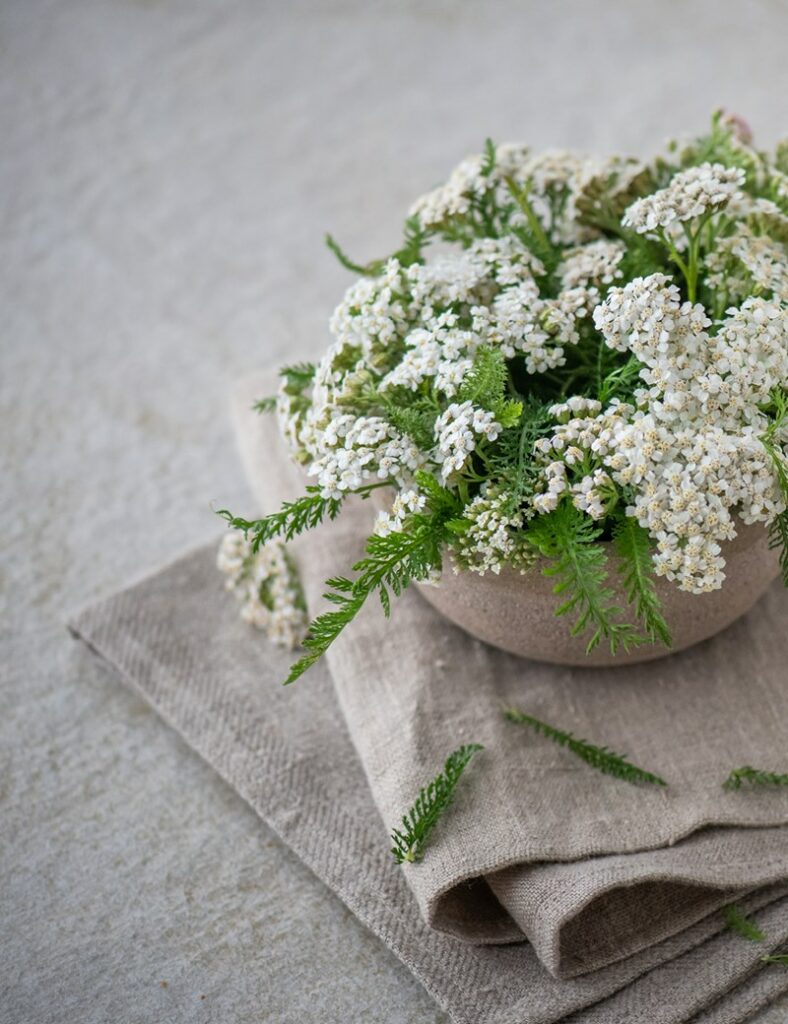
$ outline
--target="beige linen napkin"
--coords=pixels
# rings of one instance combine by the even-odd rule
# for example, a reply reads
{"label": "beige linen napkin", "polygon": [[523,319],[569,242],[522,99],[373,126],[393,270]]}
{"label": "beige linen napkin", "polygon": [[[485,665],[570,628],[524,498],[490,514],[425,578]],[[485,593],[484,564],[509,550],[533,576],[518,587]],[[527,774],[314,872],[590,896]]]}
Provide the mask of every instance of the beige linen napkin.
{"label": "beige linen napkin", "polygon": [[[788,878],[788,792],[725,792],[720,785],[732,767],[743,764],[775,766],[788,749],[786,593],[776,588],[748,619],[687,653],[628,669],[566,669],[525,661],[482,645],[446,622],[412,589],[396,602],[390,623],[373,601],[329,652],[328,661],[339,702],[382,818],[390,829],[421,787],[460,742],[479,741],[487,748],[464,780],[449,823],[440,829],[423,862],[404,871],[428,924],[473,943],[501,943],[528,937],[546,968],[557,976],[572,977],[619,961],[695,923],[740,893]],[[233,407],[243,460],[257,500],[267,511],[305,486],[298,469],[284,463],[274,421],[252,412],[253,401],[272,386],[267,375],[255,375],[240,384]],[[516,705],[546,721],[633,755],[637,762],[668,779],[669,788],[637,787],[593,771],[566,751],[503,719],[500,707]],[[337,521],[298,542],[309,608],[318,608],[324,579],[346,571],[358,557],[375,515],[369,503],[360,503]]]}
{"label": "beige linen napkin", "polygon": [[[294,687],[280,688],[290,659],[241,622],[214,566],[213,545],[79,616],[71,627],[123,675],[250,804],[379,937],[403,960],[458,1024],[681,1024],[737,1024],[788,988],[788,970],[760,965],[760,955],[788,943],[788,884],[766,884],[786,876],[786,802],[780,794],[719,792],[718,759],[727,767],[786,749],[784,702],[775,683],[786,641],[767,643],[785,617],[785,597],[774,589],[754,615],[694,654],[664,661],[659,675],[625,675],[615,691],[611,677],[534,665],[485,649],[442,621],[414,592],[405,596],[387,626],[371,612],[331,655],[340,712],[326,665],[318,665]],[[423,862],[403,872],[388,854],[387,829],[456,741],[479,738],[488,747],[469,771],[448,818],[439,825]],[[669,794],[654,794],[599,775],[561,750],[498,719],[500,696],[630,753],[671,780]],[[349,518],[332,525],[330,535],[301,544],[301,571],[314,597],[325,564],[351,556],[372,513],[364,506],[362,523]],[[244,451],[270,510],[284,495],[285,464],[271,442],[270,423],[255,417],[244,428]],[[715,907],[734,894],[769,937],[763,944],[749,943],[727,930]],[[245,383],[237,407],[245,425],[248,394],[266,393],[265,383]],[[739,673],[740,699],[727,673],[729,661]],[[667,725],[676,738],[648,736]],[[352,660],[361,650],[367,659],[364,671]]]}
{"label": "beige linen napkin", "polygon": [[431,929],[423,920],[404,876],[389,854],[386,834],[334,695],[327,668],[317,665],[304,686],[280,687],[290,659],[240,620],[235,602],[226,592],[215,566],[215,543],[79,615],[71,627],[199,753],[383,942],[403,961],[457,1024],[677,1024],[739,1024],[788,988],[788,970],[760,965],[760,956],[788,941],[788,886],[770,888],[739,901],[770,938],[766,944],[749,943],[724,928],[720,914],[712,914],[679,934],[612,966],[574,979],[557,980],[543,968],[529,943],[477,947]]}

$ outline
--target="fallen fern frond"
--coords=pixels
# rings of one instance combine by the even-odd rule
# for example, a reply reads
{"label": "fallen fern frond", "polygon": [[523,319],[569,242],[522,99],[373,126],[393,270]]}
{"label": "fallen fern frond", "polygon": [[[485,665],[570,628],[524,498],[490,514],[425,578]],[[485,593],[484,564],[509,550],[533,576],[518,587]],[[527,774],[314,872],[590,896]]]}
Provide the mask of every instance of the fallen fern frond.
{"label": "fallen fern frond", "polygon": [[541,735],[566,748],[591,766],[602,772],[632,783],[644,783],[661,786],[667,786],[667,782],[659,776],[638,767],[627,760],[625,755],[618,754],[610,750],[605,746],[597,746],[576,737],[570,732],[566,732],[556,728],[514,708],[504,709],[504,716],[513,723],[528,725]]}
{"label": "fallen fern frond", "polygon": [[451,802],[457,784],[473,755],[484,748],[478,743],[463,744],[449,756],[442,771],[425,787],[421,789],[413,805],[401,819],[401,829],[393,829],[391,837],[393,844],[391,851],[397,863],[414,862],[421,858],[430,833]]}
{"label": "fallen fern frond", "polygon": [[788,786],[788,773],[783,774],[765,771],[748,766],[744,766],[733,770],[723,784],[723,788],[730,790],[739,790],[745,781],[758,786]]}

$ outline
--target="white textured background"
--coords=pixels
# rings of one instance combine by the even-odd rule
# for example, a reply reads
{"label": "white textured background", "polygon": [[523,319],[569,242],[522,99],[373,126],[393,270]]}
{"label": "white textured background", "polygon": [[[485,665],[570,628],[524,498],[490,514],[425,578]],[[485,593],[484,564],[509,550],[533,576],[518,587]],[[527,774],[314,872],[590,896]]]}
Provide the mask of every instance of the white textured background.
{"label": "white textured background", "polygon": [[[543,0],[539,2],[221,2],[214,0],[4,0],[0,4],[0,261],[2,374],[2,690],[0,694],[0,1020],[5,1024],[181,1022],[228,1024],[434,1024],[445,1019],[406,972],[162,723],[64,633],[66,615],[218,533],[210,502],[250,511],[226,416],[228,383],[250,366],[314,355],[326,341],[326,319],[347,279],[320,245],[329,228],[362,260],[394,248],[404,207],[488,135],[547,145],[648,152],[672,132],[700,130],[718,104],[746,115],[764,146],[788,132],[788,6],[780,0]],[[788,1001],[761,1017],[763,1024],[785,1024]]]}

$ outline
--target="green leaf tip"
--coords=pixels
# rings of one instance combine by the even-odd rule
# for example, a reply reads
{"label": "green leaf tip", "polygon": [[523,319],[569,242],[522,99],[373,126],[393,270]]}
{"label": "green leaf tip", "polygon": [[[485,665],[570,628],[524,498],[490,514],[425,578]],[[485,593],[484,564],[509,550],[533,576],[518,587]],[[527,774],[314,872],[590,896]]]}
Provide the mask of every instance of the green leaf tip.
{"label": "green leaf tip", "polygon": [[262,414],[275,412],[277,405],[277,396],[267,396],[253,403],[252,410]]}
{"label": "green leaf tip", "polygon": [[247,537],[251,536],[253,552],[257,552],[262,545],[275,537],[281,536],[288,541],[298,534],[316,527],[325,518],[336,519],[342,505],[343,498],[327,498],[321,495],[317,488],[308,488],[307,493],[295,501],[284,503],[279,511],[257,520],[249,520],[235,516],[227,509],[217,510],[217,514],[226,520],[230,528],[240,530]]}

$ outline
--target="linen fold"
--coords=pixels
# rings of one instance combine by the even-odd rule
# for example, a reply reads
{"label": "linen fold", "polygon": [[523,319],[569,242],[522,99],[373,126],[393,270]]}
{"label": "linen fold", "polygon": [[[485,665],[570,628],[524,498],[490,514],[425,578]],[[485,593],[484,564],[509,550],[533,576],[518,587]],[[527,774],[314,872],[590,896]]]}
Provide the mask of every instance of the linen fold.
{"label": "linen fold", "polygon": [[[321,662],[294,686],[281,687],[292,658],[243,622],[215,567],[216,545],[210,545],[78,615],[70,628],[152,705],[401,960],[459,1024],[739,1024],[788,989],[788,970],[763,965],[762,955],[788,948],[788,798],[778,791],[724,792],[719,785],[731,767],[748,762],[768,767],[787,749],[784,687],[786,594],[775,587],[750,616],[695,650],[627,671],[564,669],[527,662],[485,647],[440,618],[412,588],[395,606],[389,623],[370,606]],[[486,745],[463,779],[452,808],[438,825],[421,863],[399,868],[389,853],[388,831],[455,745],[469,740]],[[242,454],[261,511],[270,511],[305,484],[276,440],[274,423],[250,412],[251,401],[271,391],[271,375],[254,375],[241,384],[233,401]],[[668,790],[652,790],[603,776],[548,741],[502,719],[504,702],[618,750],[669,780]],[[322,580],[356,559],[374,517],[369,504],[359,504],[324,531],[298,540],[296,554],[313,613],[319,608]],[[720,907],[733,899],[764,933],[764,942],[749,942],[727,928]]]}
{"label": "linen fold", "polygon": [[[725,791],[721,784],[731,769],[744,763],[772,767],[778,752],[788,750],[788,721],[781,668],[788,651],[785,634],[786,592],[775,587],[752,613],[719,636],[681,654],[627,668],[564,668],[523,660],[481,644],[442,618],[412,587],[395,602],[389,621],[372,600],[326,654],[338,701],[387,832],[396,825],[422,785],[437,773],[449,752],[464,742],[480,742],[485,748],[465,775],[449,815],[437,828],[422,862],[403,869],[427,924],[471,943],[502,943],[528,939],[547,970],[557,977],[572,977],[610,965],[682,931],[746,892],[788,879],[788,792]],[[234,418],[244,465],[257,503],[267,512],[302,492],[307,480],[289,460],[272,417],[261,417],[251,405],[274,386],[269,374],[242,380],[234,397]],[[347,503],[339,519],[298,540],[296,549],[310,612],[320,609],[325,579],[346,573],[361,555],[376,515],[370,501]],[[517,706],[538,718],[612,749],[628,751],[633,761],[667,779],[668,788],[637,786],[596,772],[567,751],[502,717],[504,706]],[[307,674],[296,685],[311,685]]]}

